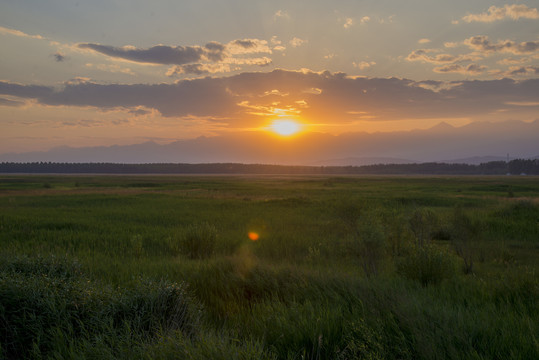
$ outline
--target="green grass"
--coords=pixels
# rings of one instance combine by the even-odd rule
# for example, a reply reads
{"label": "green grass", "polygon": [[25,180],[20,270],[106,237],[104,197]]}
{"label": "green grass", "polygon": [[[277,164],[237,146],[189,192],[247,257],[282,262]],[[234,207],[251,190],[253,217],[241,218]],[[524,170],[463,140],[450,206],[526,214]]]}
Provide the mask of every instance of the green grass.
{"label": "green grass", "polygon": [[[284,359],[534,359],[539,357],[539,182],[533,177],[274,177],[108,176],[4,176],[0,178],[0,358],[11,358]],[[260,234],[257,241],[248,240],[248,231]]]}

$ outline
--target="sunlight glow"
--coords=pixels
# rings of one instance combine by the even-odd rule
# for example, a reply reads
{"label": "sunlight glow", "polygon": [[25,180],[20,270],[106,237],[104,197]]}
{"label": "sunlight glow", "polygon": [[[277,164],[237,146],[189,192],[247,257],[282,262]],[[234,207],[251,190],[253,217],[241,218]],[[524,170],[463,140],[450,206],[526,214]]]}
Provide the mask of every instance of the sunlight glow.
{"label": "sunlight glow", "polygon": [[289,136],[293,135],[297,133],[301,130],[302,126],[298,123],[292,120],[274,120],[270,126],[271,131],[272,131],[282,136]]}

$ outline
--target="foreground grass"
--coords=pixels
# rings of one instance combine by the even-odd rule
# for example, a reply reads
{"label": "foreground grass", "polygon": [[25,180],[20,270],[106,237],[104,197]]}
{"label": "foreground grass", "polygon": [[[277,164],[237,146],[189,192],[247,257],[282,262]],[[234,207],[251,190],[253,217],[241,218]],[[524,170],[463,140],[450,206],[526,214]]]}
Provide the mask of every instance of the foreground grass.
{"label": "foreground grass", "polygon": [[[6,358],[180,358],[203,359],[536,359],[539,355],[539,283],[537,275],[539,255],[539,184],[535,178],[393,177],[364,178],[280,177],[79,177],[13,176],[0,179],[0,354]],[[249,241],[248,232],[258,233],[258,241]]]}

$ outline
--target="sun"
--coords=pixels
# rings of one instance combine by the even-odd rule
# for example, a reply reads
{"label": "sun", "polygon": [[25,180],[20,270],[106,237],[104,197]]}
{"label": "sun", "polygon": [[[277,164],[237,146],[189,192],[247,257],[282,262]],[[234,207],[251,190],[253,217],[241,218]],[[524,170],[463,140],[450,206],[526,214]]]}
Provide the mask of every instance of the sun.
{"label": "sun", "polygon": [[272,131],[282,136],[290,136],[295,134],[299,132],[302,128],[301,124],[292,120],[275,120],[271,123],[270,127],[271,131]]}

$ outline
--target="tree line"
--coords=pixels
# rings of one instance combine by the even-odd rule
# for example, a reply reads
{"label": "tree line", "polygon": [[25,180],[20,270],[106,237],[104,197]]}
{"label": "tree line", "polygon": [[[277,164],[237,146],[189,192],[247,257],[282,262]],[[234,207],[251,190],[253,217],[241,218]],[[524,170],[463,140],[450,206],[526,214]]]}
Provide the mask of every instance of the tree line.
{"label": "tree line", "polygon": [[72,163],[50,162],[27,162],[23,163],[11,162],[0,162],[0,173],[60,174],[190,174],[328,174],[372,174],[403,175],[407,174],[444,175],[539,175],[539,159],[516,159],[508,162],[504,161],[495,161],[483,163],[477,165],[429,162],[428,163],[392,164],[382,164],[359,166],[297,166],[262,164],[218,163],[189,164],[185,163],[156,163],[136,164],[114,163]]}

